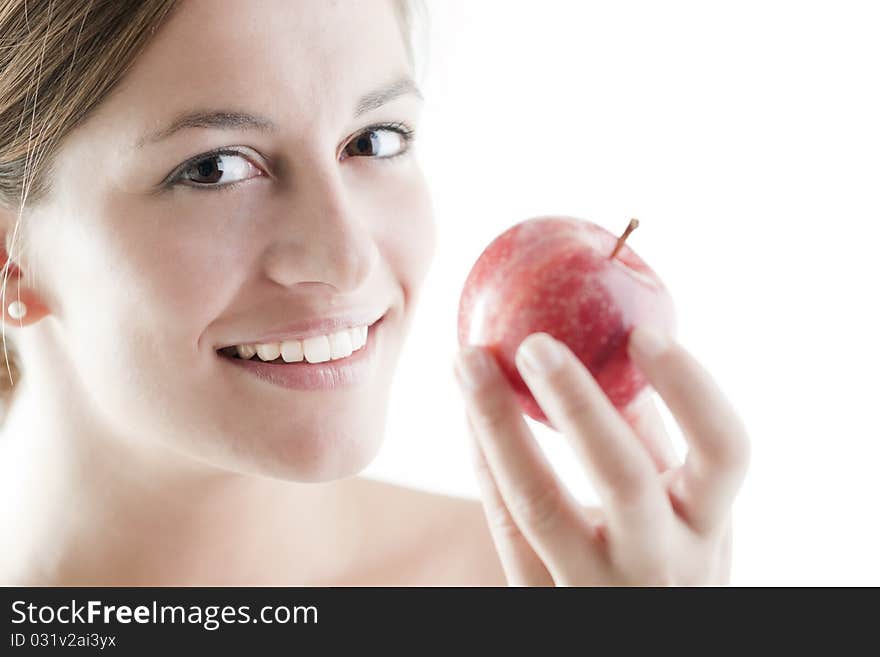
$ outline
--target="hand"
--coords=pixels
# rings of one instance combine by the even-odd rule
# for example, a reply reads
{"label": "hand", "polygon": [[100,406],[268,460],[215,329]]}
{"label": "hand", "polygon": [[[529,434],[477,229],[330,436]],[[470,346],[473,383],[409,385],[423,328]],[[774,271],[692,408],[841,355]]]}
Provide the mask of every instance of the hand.
{"label": "hand", "polygon": [[718,585],[728,583],[731,539],[730,508],[745,475],[749,458],[749,440],[741,419],[706,370],[679,345],[640,327],[632,332],[628,346],[630,357],[663,399],[683,431],[690,450],[683,464],[676,464],[673,450],[648,389],[621,414],[610,402],[587,369],[564,344],[541,332],[525,339],[516,355],[517,367],[542,410],[569,441],[598,493],[602,508],[586,508],[559,481],[524,420],[513,391],[491,355],[484,348],[466,348],[456,361],[456,374],[463,391],[485,514],[509,584],[514,586],[661,585]]}

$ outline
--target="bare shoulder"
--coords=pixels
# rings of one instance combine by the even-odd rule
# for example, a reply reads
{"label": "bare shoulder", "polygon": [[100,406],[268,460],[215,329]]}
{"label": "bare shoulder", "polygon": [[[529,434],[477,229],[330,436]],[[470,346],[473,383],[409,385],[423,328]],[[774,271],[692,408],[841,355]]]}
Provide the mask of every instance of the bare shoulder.
{"label": "bare shoulder", "polygon": [[361,483],[366,496],[386,511],[385,516],[393,521],[400,534],[400,543],[410,546],[411,558],[406,560],[416,565],[411,570],[410,583],[414,585],[437,586],[506,586],[506,580],[486,522],[481,502],[476,499],[436,493],[391,483],[363,478]]}

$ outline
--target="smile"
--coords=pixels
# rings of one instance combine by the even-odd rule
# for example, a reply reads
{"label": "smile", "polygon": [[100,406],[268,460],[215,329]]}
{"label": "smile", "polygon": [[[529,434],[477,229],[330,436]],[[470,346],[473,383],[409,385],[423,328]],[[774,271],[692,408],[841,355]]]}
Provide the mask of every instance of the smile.
{"label": "smile", "polygon": [[319,363],[346,358],[364,347],[368,338],[368,326],[364,325],[335,332],[331,334],[314,336],[303,340],[293,339],[280,342],[238,345],[228,347],[220,350],[221,355],[244,360],[258,359],[263,362],[276,364],[300,362]]}
{"label": "smile", "polygon": [[[238,353],[239,346],[223,348],[216,352],[222,362],[247,375],[252,375],[263,381],[282,388],[302,390],[332,390],[369,381],[373,377],[374,365],[384,332],[384,317],[369,327],[356,327],[330,335],[316,336],[300,341],[294,340],[266,345],[253,345],[254,353],[246,358]],[[296,345],[287,349],[287,356],[299,359],[285,360],[283,346],[292,342],[301,342],[301,352]],[[349,342],[345,343],[346,337],[330,339],[340,333],[347,334]],[[360,345],[360,335],[364,336],[364,342]],[[352,332],[357,340],[352,342]],[[336,357],[332,354],[347,354]],[[262,355],[256,350],[262,348]]]}

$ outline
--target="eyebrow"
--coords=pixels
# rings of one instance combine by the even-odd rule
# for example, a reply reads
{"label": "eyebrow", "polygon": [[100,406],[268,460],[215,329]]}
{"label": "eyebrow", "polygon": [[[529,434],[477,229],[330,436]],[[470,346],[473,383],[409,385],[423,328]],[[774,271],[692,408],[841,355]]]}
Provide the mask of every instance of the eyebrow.
{"label": "eyebrow", "polygon": [[[201,109],[185,111],[176,116],[167,126],[144,135],[135,142],[135,149],[163,140],[180,131],[192,128],[225,129],[251,129],[273,134],[279,130],[279,125],[267,117],[248,113],[226,110],[208,110]],[[408,94],[412,94],[423,100],[424,98],[416,83],[409,77],[405,76],[363,95],[357,102],[354,109],[354,118],[358,118],[367,113],[379,108],[397,98]]]}

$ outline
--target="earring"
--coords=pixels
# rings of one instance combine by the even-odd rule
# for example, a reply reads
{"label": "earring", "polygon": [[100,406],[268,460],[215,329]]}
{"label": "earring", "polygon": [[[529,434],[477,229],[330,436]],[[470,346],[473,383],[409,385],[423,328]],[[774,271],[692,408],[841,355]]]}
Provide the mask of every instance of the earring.
{"label": "earring", "polygon": [[8,309],[9,315],[14,319],[20,319],[24,317],[27,312],[27,306],[23,302],[19,301],[15,301],[9,304]]}

